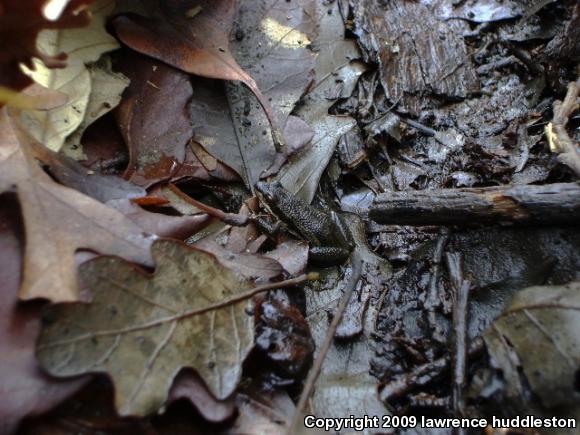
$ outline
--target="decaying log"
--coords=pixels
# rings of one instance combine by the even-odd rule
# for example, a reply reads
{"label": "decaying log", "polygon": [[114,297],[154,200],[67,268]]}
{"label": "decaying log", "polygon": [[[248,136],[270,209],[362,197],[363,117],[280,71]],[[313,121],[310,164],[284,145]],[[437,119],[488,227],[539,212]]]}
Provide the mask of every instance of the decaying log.
{"label": "decaying log", "polygon": [[485,223],[512,222],[523,222],[549,224],[556,223],[580,223],[580,183],[558,183],[539,186],[533,185],[505,186],[481,188],[443,189],[416,191],[392,192],[381,194],[377,196],[370,210],[370,217],[377,222],[386,224],[409,225],[471,225]]}

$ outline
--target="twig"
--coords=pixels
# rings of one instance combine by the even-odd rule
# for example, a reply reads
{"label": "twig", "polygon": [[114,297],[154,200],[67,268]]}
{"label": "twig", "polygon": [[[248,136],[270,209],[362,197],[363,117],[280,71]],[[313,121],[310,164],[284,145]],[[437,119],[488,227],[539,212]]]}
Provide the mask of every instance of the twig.
{"label": "twig", "polygon": [[577,176],[580,177],[580,156],[578,152],[577,145],[573,143],[565,128],[570,115],[578,108],[577,100],[580,90],[580,78],[575,82],[569,83],[567,93],[563,102],[558,100],[553,103],[553,120],[545,126],[545,132],[552,152],[559,153],[558,160],[572,169]]}
{"label": "twig", "polygon": [[452,407],[456,417],[462,417],[464,414],[464,408],[463,389],[465,384],[466,366],[467,315],[468,292],[471,286],[471,282],[463,278],[463,267],[461,254],[456,252],[452,253],[447,252],[446,255],[446,263],[448,268],[450,279],[454,292],[453,320],[454,332],[454,349],[453,372],[452,395]]}
{"label": "twig", "polygon": [[417,191],[388,192],[376,196],[369,214],[370,218],[381,224],[410,225],[478,225],[492,223],[511,222],[541,224],[568,223],[577,223],[580,218],[580,183],[556,183],[556,184],[504,186],[482,188],[436,189]]}
{"label": "twig", "polygon": [[497,41],[502,44],[509,52],[524,64],[531,73],[537,76],[541,76],[544,72],[542,67],[540,63],[536,62],[523,50],[512,43],[508,41],[504,40]]}
{"label": "twig", "polygon": [[331,345],[337,328],[342,318],[343,314],[357,284],[361,276],[363,263],[362,259],[355,252],[352,257],[352,272],[331,323],[326,334],[325,339],[320,349],[319,353],[310,370],[296,408],[294,416],[290,425],[287,431],[287,435],[292,435],[297,432],[297,428],[301,420],[302,414],[307,402],[312,394],[326,356]]}
{"label": "twig", "polygon": [[438,287],[441,260],[443,252],[449,238],[449,230],[444,227],[440,229],[439,237],[433,254],[431,275],[425,303],[425,308],[427,312],[427,318],[430,325],[433,329],[433,338],[440,342],[444,342],[445,340],[444,334],[437,322],[436,315],[436,309],[440,303]]}
{"label": "twig", "polygon": [[227,213],[222,210],[215,208],[196,200],[187,195],[176,186],[170,183],[169,187],[172,192],[179,196],[179,198],[209,215],[227,224],[234,226],[243,226],[247,224],[249,219],[247,215]]}
{"label": "twig", "polygon": [[[387,403],[392,400],[402,397],[417,388],[428,384],[440,377],[450,366],[450,356],[446,355],[431,362],[419,366],[410,372],[396,376],[389,382],[383,385],[380,391],[380,398],[383,402]],[[481,337],[477,337],[471,343],[469,347],[468,354],[469,358],[473,358],[484,350],[484,342]]]}
{"label": "twig", "polygon": [[301,275],[295,278],[273,283],[270,283],[245,290],[239,293],[215,303],[199,308],[195,308],[182,313],[175,314],[170,316],[158,318],[149,322],[122,328],[93,332],[82,334],[72,338],[50,342],[37,346],[37,350],[63,345],[70,344],[99,337],[123,334],[149,329],[155,327],[172,322],[175,322],[211,311],[226,307],[240,302],[249,299],[258,294],[266,291],[298,285],[310,280],[314,280],[318,279],[318,273],[311,273]]}

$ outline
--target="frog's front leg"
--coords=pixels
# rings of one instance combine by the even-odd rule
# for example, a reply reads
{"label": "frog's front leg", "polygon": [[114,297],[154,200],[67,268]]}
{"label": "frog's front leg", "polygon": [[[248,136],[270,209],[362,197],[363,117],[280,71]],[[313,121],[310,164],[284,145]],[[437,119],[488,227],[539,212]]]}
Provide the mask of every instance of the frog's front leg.
{"label": "frog's front leg", "polygon": [[351,250],[339,247],[313,246],[309,250],[309,257],[314,263],[325,266],[335,265],[343,262],[349,258]]}
{"label": "frog's front leg", "polygon": [[338,235],[342,240],[340,244],[345,247],[346,247],[350,250],[354,249],[355,244],[353,238],[351,231],[350,231],[346,222],[343,216],[339,214],[334,211],[330,211],[330,218],[335,224],[339,232]]}

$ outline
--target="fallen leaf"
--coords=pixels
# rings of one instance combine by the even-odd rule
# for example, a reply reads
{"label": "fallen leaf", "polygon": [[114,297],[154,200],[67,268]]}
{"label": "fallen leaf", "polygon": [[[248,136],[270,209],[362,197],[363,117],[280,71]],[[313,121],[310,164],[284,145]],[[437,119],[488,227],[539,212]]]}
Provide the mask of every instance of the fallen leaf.
{"label": "fallen leaf", "polygon": [[183,399],[189,400],[195,407],[205,420],[212,422],[222,422],[232,417],[235,413],[236,409],[234,397],[229,398],[221,401],[215,399],[203,381],[195,371],[188,369],[183,369],[175,378],[169,394],[168,402],[170,403],[176,400]]}
{"label": "fallen leaf", "polygon": [[[193,96],[188,106],[189,115],[192,123],[193,139],[197,142],[216,159],[234,170],[242,178],[247,178],[245,167],[246,163],[238,145],[238,139],[230,112],[230,108],[224,84],[218,81],[200,78],[192,80]],[[257,160],[254,164],[260,164]],[[267,165],[259,165],[263,168]]]}
{"label": "fallen leaf", "polygon": [[[295,409],[295,405],[286,391],[268,391],[270,392],[248,390],[237,395],[236,400],[239,410],[239,415],[232,427],[227,429],[219,433],[225,435],[261,435],[265,434],[274,435],[281,435],[286,434]],[[301,432],[295,435],[301,435]]]}
{"label": "fallen leaf", "polygon": [[236,16],[236,39],[231,42],[232,54],[252,76],[271,104],[278,122],[283,128],[283,136],[286,147],[282,154],[277,154],[276,146],[270,135],[270,126],[254,97],[241,85],[230,83],[225,86],[201,80],[194,81],[194,97],[190,105],[190,114],[193,124],[194,138],[211,154],[237,172],[250,189],[264,172],[274,164],[274,174],[288,156],[307,145],[313,137],[313,133],[307,122],[289,114],[311,82],[315,57],[307,47],[316,34],[318,17],[314,2],[296,4],[261,0],[260,1],[239,1]]}
{"label": "fallen leaf", "polygon": [[47,88],[57,90],[70,97],[66,105],[47,111],[22,111],[22,122],[29,133],[41,143],[53,150],[58,151],[64,143],[67,137],[75,132],[82,123],[85,118],[91,97],[93,82],[87,64],[97,61],[102,54],[115,49],[119,47],[117,41],[105,31],[105,20],[114,8],[114,0],[98,0],[91,6],[92,19],[90,25],[85,29],[45,30],[40,33],[38,39],[38,44],[43,51],[52,55],[64,52],[69,54],[67,66],[59,69],[52,69],[37,58],[33,60],[33,68],[25,70],[34,81]]}
{"label": "fallen leaf", "polygon": [[0,105],[6,104],[17,109],[26,109],[47,110],[62,106],[67,103],[68,97],[63,93],[46,88],[34,83],[19,92],[14,90],[0,85]]}
{"label": "fallen leaf", "polygon": [[163,63],[137,53],[133,53],[122,56],[120,70],[131,79],[131,84],[115,114],[122,134],[129,149],[130,160],[124,176],[131,181],[142,186],[148,186],[161,180],[169,180],[184,161],[187,142],[192,134],[186,108],[188,102],[192,95],[192,89],[188,75]]}
{"label": "fallen leaf", "polygon": [[143,264],[151,264],[149,248],[155,237],[145,234],[143,230],[116,211],[72,189],[56,184],[40,167],[34,159],[29,143],[33,140],[20,131],[4,109],[0,114],[0,192],[17,192],[25,225],[26,241],[24,269],[20,295],[21,299],[45,298],[55,301],[66,301],[77,300],[78,294],[74,254],[77,250],[82,249],[119,255]]}
{"label": "fallen leaf", "polygon": [[136,198],[146,196],[146,190],[127,181],[119,177],[111,175],[103,175],[86,168],[75,160],[61,153],[57,153],[37,143],[31,142],[30,145],[33,151],[34,156],[44,164],[50,175],[62,184],[72,188],[103,203],[111,200]]}
{"label": "fallen leaf", "polygon": [[309,143],[313,136],[312,130],[305,121],[290,115],[296,104],[313,80],[313,69],[316,56],[309,50],[310,40],[316,36],[318,29],[318,16],[315,2],[279,2],[275,0],[248,0],[237,2],[236,23],[237,37],[231,44],[232,53],[239,63],[254,79],[266,98],[270,101],[278,123],[283,129],[283,135],[286,147],[282,155],[276,155],[276,146],[269,132],[268,120],[254,98],[247,89],[236,83],[227,83],[226,90],[231,113],[238,140],[238,151],[242,157],[244,164],[241,175],[249,186],[253,186],[259,179],[262,172],[274,164],[273,172],[276,173],[286,157]]}
{"label": "fallen leaf", "polygon": [[[580,364],[580,341],[577,333],[580,322],[580,283],[573,282],[563,286],[542,286],[530,287],[519,292],[504,311],[484,333],[484,337],[493,365],[507,374],[511,373],[515,375],[503,377],[512,391],[525,392],[528,383],[532,390],[547,408],[552,408],[562,405],[571,405],[571,400],[578,404],[577,393],[577,371]],[[512,397],[513,400],[525,400],[525,393],[518,397]],[[525,376],[526,383],[522,383],[521,375]]]}
{"label": "fallen leaf", "polygon": [[149,16],[134,14],[115,17],[112,24],[120,40],[131,48],[182,70],[188,73],[204,77],[243,82],[255,95],[266,113],[271,124],[275,141],[280,145],[282,138],[282,133],[279,128],[269,103],[264,97],[252,77],[240,67],[230,52],[228,38],[233,24],[235,0],[192,0],[188,1],[174,0],[147,0],[141,2],[141,10]]}
{"label": "fallen leaf", "polygon": [[[312,400],[312,414],[328,417],[335,415],[353,415],[358,418],[367,415],[390,415],[389,411],[378,398],[376,378],[370,375],[371,362],[375,354],[372,344],[377,313],[380,308],[380,296],[386,289],[386,284],[392,273],[392,269],[388,261],[374,253],[368,246],[364,221],[358,216],[345,212],[344,217],[353,235],[357,255],[364,260],[363,273],[357,289],[352,297],[363,300],[370,297],[368,305],[362,316],[362,335],[356,339],[339,344],[334,341],[329,350],[321,371]],[[327,313],[336,308],[346,282],[346,277],[337,267],[322,271],[322,279],[308,285],[311,291],[306,290],[306,318],[318,350],[325,339],[330,321]],[[344,317],[339,326],[345,322]]]}
{"label": "fallen leaf", "polygon": [[20,223],[20,212],[16,198],[12,195],[3,195],[0,210],[0,286],[0,352],[2,356],[0,360],[0,434],[11,434],[23,417],[40,414],[47,411],[85,384],[86,378],[67,380],[57,380],[48,376],[41,371],[34,354],[34,347],[40,327],[40,316],[42,307],[39,303],[29,304],[18,304],[17,296],[20,284],[23,247],[21,240],[22,230]]}
{"label": "fallen leaf", "polygon": [[151,212],[140,207],[127,199],[107,201],[107,205],[113,207],[148,233],[157,235],[163,237],[169,237],[182,240],[198,232],[210,223],[211,217],[205,214],[199,214],[191,216],[174,216]]}
{"label": "fallen leaf", "polygon": [[151,247],[157,270],[151,276],[118,258],[101,257],[81,265],[80,273],[95,298],[91,304],[60,304],[49,307],[46,313],[47,321],[39,338],[37,356],[43,367],[54,376],[73,376],[89,372],[107,372],[115,383],[115,402],[120,415],[145,415],[158,410],[166,400],[173,379],[184,366],[194,368],[201,376],[214,396],[221,400],[228,397],[236,387],[241,375],[243,361],[253,345],[253,318],[245,312],[250,306],[249,300],[235,301],[236,295],[251,287],[251,283],[220,264],[213,255],[170,241],[159,241]]}
{"label": "fallen leaf", "polygon": [[108,55],[104,55],[95,63],[88,66],[91,79],[91,91],[83,120],[73,133],[67,137],[63,150],[66,154],[78,160],[83,160],[86,158],[83,152],[81,142],[82,137],[86,129],[98,119],[118,106],[121,101],[121,97],[125,88],[130,84],[129,79],[120,73],[112,71],[111,60]]}
{"label": "fallen leaf", "polygon": [[308,244],[302,241],[288,240],[277,245],[275,249],[264,254],[265,256],[273,259],[279,262],[290,275],[296,276],[304,272],[308,261]]}
{"label": "fallen leaf", "polygon": [[269,281],[275,278],[280,277],[284,274],[284,269],[276,260],[260,255],[252,254],[244,252],[240,253],[233,252],[222,246],[211,237],[207,237],[195,243],[195,247],[210,252],[217,257],[220,262],[225,266],[235,271],[240,275],[247,279]]}
{"label": "fallen leaf", "polygon": [[52,55],[45,53],[37,47],[37,35],[43,29],[69,28],[86,26],[90,21],[90,15],[85,8],[94,0],[74,0],[64,1],[58,14],[46,15],[46,0],[21,1],[15,0],[3,0],[0,5],[2,12],[0,16],[0,84],[14,90],[20,90],[31,84],[31,79],[22,72],[20,65],[22,63],[28,66],[32,66],[32,58],[40,58],[47,66],[56,67],[64,67],[66,56],[65,52]]}
{"label": "fallen leaf", "polygon": [[303,99],[303,104],[297,111],[297,116],[309,123],[314,130],[314,136],[309,147],[292,156],[276,177],[288,191],[311,203],[318,186],[320,178],[328,163],[340,138],[357,124],[352,117],[328,115],[328,110],[338,98],[350,96],[359,77],[366,69],[361,63],[354,61],[361,56],[354,40],[344,40],[345,27],[339,9],[338,1],[327,6],[317,3],[320,9],[318,13],[321,17],[319,34],[313,43],[313,47],[318,53],[315,68],[315,81],[309,92]]}

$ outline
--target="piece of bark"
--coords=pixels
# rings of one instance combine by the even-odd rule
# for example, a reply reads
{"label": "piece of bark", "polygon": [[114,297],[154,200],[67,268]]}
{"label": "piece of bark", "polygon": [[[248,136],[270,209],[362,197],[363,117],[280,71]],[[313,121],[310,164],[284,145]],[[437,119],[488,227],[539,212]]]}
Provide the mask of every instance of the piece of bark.
{"label": "piece of bark", "polygon": [[502,222],[525,222],[549,224],[554,223],[580,223],[580,183],[559,183],[540,186],[530,185],[456,189],[439,189],[418,191],[388,192],[377,196],[370,210],[370,217],[377,222],[387,224],[410,225],[446,225],[450,224],[463,225]]}
{"label": "piece of bark", "polygon": [[379,64],[381,80],[387,99],[393,103],[398,101],[398,109],[416,115],[420,113],[424,105],[436,105],[437,98],[452,99],[461,99],[479,90],[479,82],[462,35],[466,28],[466,24],[458,20],[441,20],[433,6],[425,3],[396,0],[385,1],[361,0],[353,3],[354,32],[362,49],[366,61]]}

